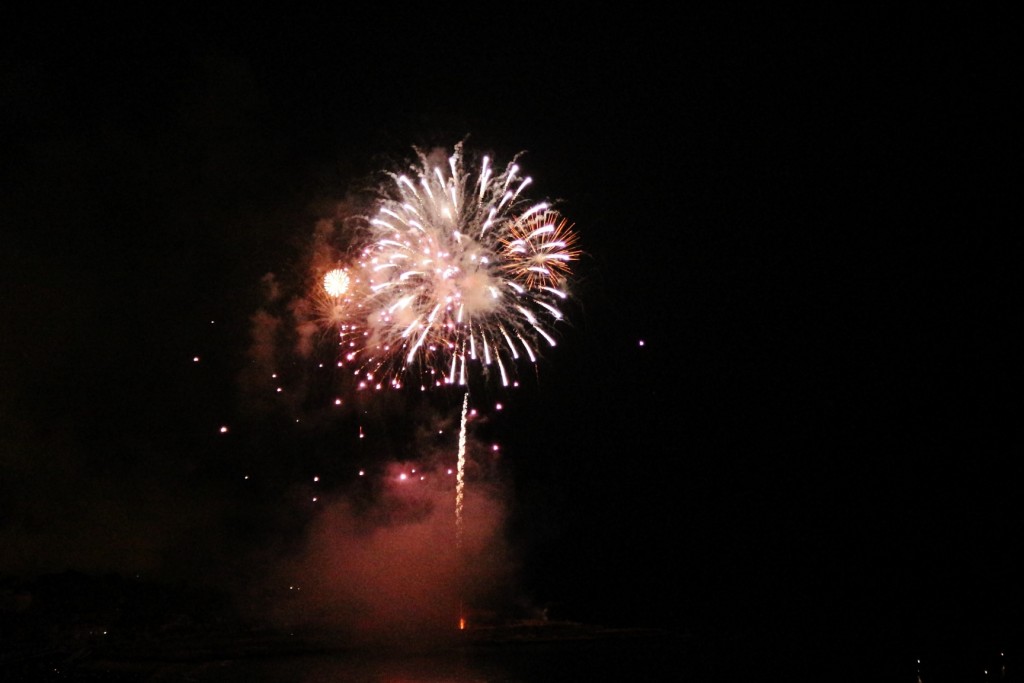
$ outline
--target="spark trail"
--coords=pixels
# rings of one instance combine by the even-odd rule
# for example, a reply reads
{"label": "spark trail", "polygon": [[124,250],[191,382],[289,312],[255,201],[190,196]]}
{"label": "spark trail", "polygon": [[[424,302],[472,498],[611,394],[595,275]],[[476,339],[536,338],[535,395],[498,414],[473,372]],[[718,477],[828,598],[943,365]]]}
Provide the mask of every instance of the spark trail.
{"label": "spark trail", "polygon": [[[467,413],[469,397],[469,391],[464,394],[461,414],[456,483],[456,499],[455,503],[456,521],[456,547],[460,563],[462,556],[463,534],[463,505],[465,481],[465,471],[466,431]],[[460,596],[459,615],[459,626],[460,630],[465,628],[466,622],[463,603]]]}
{"label": "spark trail", "polygon": [[466,427],[469,392],[465,392],[463,399],[458,450],[456,489],[456,537],[457,545],[461,550],[463,531],[463,503],[465,480]]}

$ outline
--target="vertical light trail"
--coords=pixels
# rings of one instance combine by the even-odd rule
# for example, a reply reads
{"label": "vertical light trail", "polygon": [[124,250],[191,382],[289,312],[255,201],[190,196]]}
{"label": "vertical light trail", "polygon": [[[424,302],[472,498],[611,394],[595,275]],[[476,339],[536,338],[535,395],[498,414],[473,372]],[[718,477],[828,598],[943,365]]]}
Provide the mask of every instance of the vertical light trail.
{"label": "vertical light trail", "polygon": [[[465,480],[466,427],[469,392],[465,391],[461,414],[456,485],[456,503],[455,507],[456,517],[456,537],[457,559],[461,568],[462,560],[463,516],[463,499]],[[466,624],[462,597],[460,586],[459,613],[459,629],[464,631]]]}
{"label": "vertical light trail", "polygon": [[458,455],[456,489],[456,536],[457,546],[461,551],[463,530],[463,500],[465,481],[466,426],[469,392],[467,391],[464,395],[461,418]]}

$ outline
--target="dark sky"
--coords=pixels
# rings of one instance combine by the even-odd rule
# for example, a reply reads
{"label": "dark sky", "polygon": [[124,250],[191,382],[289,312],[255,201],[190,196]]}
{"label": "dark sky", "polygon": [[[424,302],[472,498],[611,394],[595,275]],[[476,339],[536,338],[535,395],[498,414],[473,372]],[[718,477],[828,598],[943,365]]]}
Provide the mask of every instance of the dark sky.
{"label": "dark sky", "polygon": [[[479,485],[502,490],[494,525],[503,548],[482,554],[523,600],[565,618],[697,628],[709,621],[767,637],[784,624],[806,635],[838,630],[873,643],[947,637],[967,627],[998,640],[1020,624],[1024,599],[1017,549],[1022,532],[1019,379],[1017,235],[1009,232],[1006,120],[1015,83],[1003,78],[1012,53],[998,17],[871,13],[648,14],[638,10],[586,17],[506,10],[453,16],[329,12],[23,16],[6,9],[0,56],[0,278],[0,476],[0,572],[105,571],[216,580],[286,571],[283,556],[313,572],[333,561],[309,558],[309,547],[362,495],[352,473],[451,449],[442,438],[428,448],[417,431],[459,414],[459,392],[355,401],[332,417],[323,407],[339,388],[312,368],[330,349],[305,357],[289,351],[287,303],[313,279],[316,223],[341,215],[372,175],[422,148],[462,141],[506,164],[518,151],[536,194],[559,199],[582,239],[570,326],[516,391],[481,391],[473,400],[485,415],[474,437],[501,445],[501,456],[477,452]],[[273,357],[254,355],[263,322],[281,322]],[[265,393],[264,361],[279,369],[286,397]],[[268,305],[270,276],[284,294]]]}

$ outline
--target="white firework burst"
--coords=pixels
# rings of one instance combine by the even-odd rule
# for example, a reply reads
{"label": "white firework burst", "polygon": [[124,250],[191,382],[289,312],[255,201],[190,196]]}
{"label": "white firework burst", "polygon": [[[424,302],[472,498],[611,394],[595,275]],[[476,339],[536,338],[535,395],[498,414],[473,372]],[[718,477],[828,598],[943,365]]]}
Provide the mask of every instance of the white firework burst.
{"label": "white firework burst", "polygon": [[578,258],[572,226],[546,202],[532,203],[523,193],[531,184],[514,161],[499,173],[484,155],[474,176],[466,172],[461,142],[450,156],[417,152],[419,164],[412,166],[410,174],[389,173],[359,265],[366,283],[366,337],[362,361],[368,379],[380,385],[400,386],[408,370],[417,367],[425,384],[465,384],[474,367],[496,369],[502,385],[509,385],[519,360],[537,361],[543,346],[556,346],[555,324],[564,319],[560,306],[569,297],[566,288],[571,262]]}

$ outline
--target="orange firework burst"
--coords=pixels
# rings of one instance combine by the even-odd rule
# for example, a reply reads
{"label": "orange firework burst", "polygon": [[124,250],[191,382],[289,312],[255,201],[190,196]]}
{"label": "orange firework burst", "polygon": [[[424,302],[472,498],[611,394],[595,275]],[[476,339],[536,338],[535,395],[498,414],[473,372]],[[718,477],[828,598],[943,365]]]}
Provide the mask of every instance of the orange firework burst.
{"label": "orange firework burst", "polygon": [[574,246],[578,237],[569,221],[553,210],[546,210],[510,224],[507,237],[502,237],[502,270],[526,284],[528,290],[543,286],[559,286],[570,273],[570,262],[576,260],[580,253]]}

